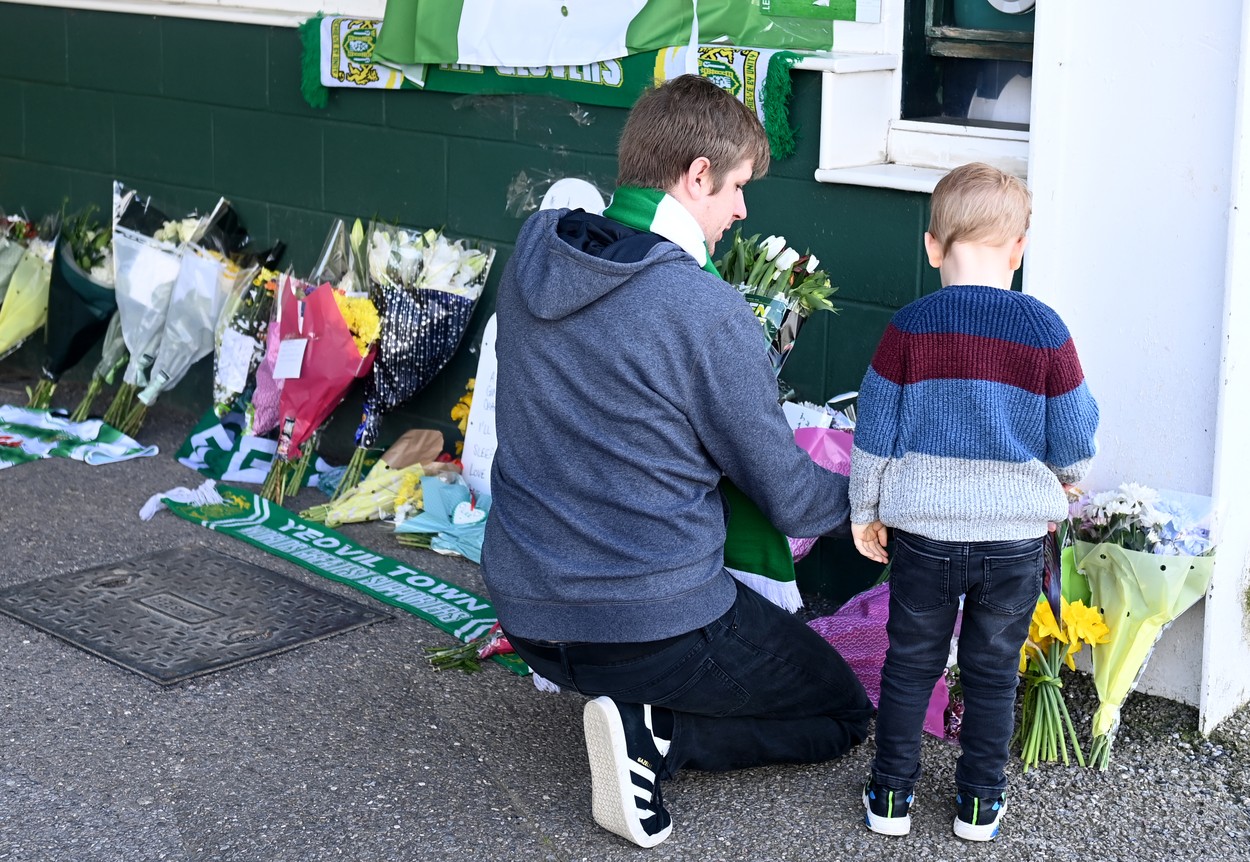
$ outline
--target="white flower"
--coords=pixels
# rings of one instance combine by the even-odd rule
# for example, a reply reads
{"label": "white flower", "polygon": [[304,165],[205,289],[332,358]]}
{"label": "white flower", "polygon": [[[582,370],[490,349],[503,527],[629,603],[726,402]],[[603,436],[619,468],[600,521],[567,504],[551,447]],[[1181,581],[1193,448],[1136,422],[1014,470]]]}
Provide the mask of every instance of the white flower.
{"label": "white flower", "polygon": [[771,261],[775,259],[782,251],[786,246],[786,240],[782,237],[771,235],[761,242],[760,247],[764,254],[766,260]]}
{"label": "white flower", "polygon": [[809,274],[814,273],[819,265],[819,259],[814,255],[809,255],[806,267],[806,272]]}
{"label": "white flower", "polygon": [[774,264],[777,268],[779,272],[786,272],[793,268],[800,258],[800,254],[792,248],[787,247],[784,251],[779,254],[774,261]]}

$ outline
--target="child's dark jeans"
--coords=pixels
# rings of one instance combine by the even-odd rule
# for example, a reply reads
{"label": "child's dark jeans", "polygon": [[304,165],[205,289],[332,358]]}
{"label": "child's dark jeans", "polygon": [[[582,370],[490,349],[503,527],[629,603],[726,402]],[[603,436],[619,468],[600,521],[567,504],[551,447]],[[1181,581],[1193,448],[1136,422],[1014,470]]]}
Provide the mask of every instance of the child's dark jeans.
{"label": "child's dark jeans", "polygon": [[962,752],[955,770],[956,787],[982,798],[995,798],[1006,789],[1005,767],[1014,726],[1014,709],[1020,653],[1042,585],[1043,538],[993,542],[945,542],[897,530],[893,531],[888,631],[889,647],[883,670],[876,730],[876,753],[872,779],[889,788],[909,791],[920,777],[920,746],[924,718],[934,685],[946,666],[961,595],[965,595],[958,647],[958,662],[965,707],[960,737]]}

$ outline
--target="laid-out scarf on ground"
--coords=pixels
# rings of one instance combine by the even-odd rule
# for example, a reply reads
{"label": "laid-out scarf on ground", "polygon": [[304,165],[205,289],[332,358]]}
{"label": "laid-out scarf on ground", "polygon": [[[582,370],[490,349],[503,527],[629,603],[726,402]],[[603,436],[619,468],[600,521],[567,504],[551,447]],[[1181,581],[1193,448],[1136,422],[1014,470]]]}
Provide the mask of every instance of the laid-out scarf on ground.
{"label": "laid-out scarf on ground", "polygon": [[[774,603],[789,610],[796,610],[803,605],[797,585],[790,541],[773,526],[753,502],[725,478],[720,487],[731,507],[724,553],[725,566],[736,578]],[[704,270],[719,276],[707,250],[701,231],[679,202],[661,190],[621,187],[616,190],[611,203],[602,215],[635,229],[653,232],[671,240],[692,255]]]}
{"label": "laid-out scarf on ground", "polygon": [[684,42],[645,52],[582,64],[525,66],[465,64],[393,64],[380,60],[376,51],[382,24],[381,20],[330,16],[311,18],[300,27],[303,42],[302,93],[312,107],[325,107],[329,87],[381,89],[417,89],[473,95],[535,94],[559,98],[588,105],[629,108],[649,86],[692,71],[710,79],[755,111],[767,131],[774,159],[793,154],[796,131],[788,119],[791,90],[790,70],[802,55],[789,50],[702,44],[697,47],[697,58],[692,62],[689,48]]}
{"label": "laid-out scarf on ground", "polygon": [[[377,553],[322,525],[311,523],[251,492],[208,482],[197,490],[175,489],[155,496],[141,514],[151,518],[161,503],[179,517],[248,543],[324,577],[348,585],[376,599],[411,613],[465,643],[487,634],[498,620],[489,601],[423,571]],[[494,655],[493,660],[519,675],[528,674],[528,666],[514,654]]]}
{"label": "laid-out scarf on ground", "polygon": [[[277,448],[277,441],[272,438],[245,433],[246,418],[239,412],[229,412],[219,418],[211,407],[201,418],[175,454],[176,460],[209,478],[230,483],[263,484],[271,469]],[[323,477],[334,468],[318,456],[309,467],[305,481],[306,486],[318,485]]]}
{"label": "laid-out scarf on ground", "polygon": [[158,454],[158,447],[144,445],[98,419],[74,422],[45,410],[4,405],[0,407],[0,469],[26,462],[55,457],[71,458],[92,465],[105,464]]}

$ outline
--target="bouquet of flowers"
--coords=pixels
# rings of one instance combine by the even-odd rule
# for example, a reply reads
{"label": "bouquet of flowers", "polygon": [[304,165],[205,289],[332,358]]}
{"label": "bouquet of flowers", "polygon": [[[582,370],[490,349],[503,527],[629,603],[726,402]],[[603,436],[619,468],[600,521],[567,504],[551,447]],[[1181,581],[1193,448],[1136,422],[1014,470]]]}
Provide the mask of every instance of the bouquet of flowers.
{"label": "bouquet of flowers", "polygon": [[284,291],[281,299],[282,335],[272,376],[283,381],[279,402],[279,441],[275,459],[262,490],[262,496],[281,504],[289,481],[290,464],[301,457],[303,447],[345,397],[352,382],[368,373],[373,364],[380,325],[376,308],[366,294],[350,295],[328,284],[322,284],[300,299],[291,291]]}
{"label": "bouquet of flowers", "polygon": [[94,370],[87,389],[82,399],[69,418],[74,422],[83,422],[88,418],[95,400],[105,385],[112,385],[116,375],[126,364],[129,356],[122,331],[120,311],[114,311],[109,320],[103,339],[100,358]]}
{"label": "bouquet of flowers", "polygon": [[220,418],[229,414],[248,387],[265,353],[265,342],[279,274],[264,264],[257,263],[240,270],[235,278],[218,320],[214,337],[213,412]]}
{"label": "bouquet of flowers", "polygon": [[366,476],[347,494],[328,503],[312,507],[301,512],[301,517],[333,527],[348,523],[387,519],[396,516],[396,507],[402,499],[411,502],[415,496],[420,505],[420,478],[442,472],[451,466],[435,462],[442,449],[443,437],[441,432],[429,429],[413,430],[404,433],[369,470]]}
{"label": "bouquet of flowers", "polygon": [[743,238],[740,229],[735,232],[725,255],[716,265],[723,278],[735,286],[754,310],[763,327],[775,373],[779,374],[804,322],[817,310],[837,311],[828,298],[835,291],[826,272],[818,269],[820,260],[809,252],[802,255],[788,245],[784,237],[772,236],[760,240],[758,235]]}
{"label": "bouquet of flowers", "polygon": [[182,243],[193,235],[199,220],[191,217],[172,221],[147,198],[115,181],[113,191],[113,249],[115,265],[115,286],[122,333],[128,355],[122,383],[104,417],[107,423],[119,429],[126,424],[135,394],[146,386],[164,329],[169,300],[181,266]]}
{"label": "bouquet of flowers", "polygon": [[175,387],[194,363],[208,355],[213,349],[218,319],[240,270],[240,266],[235,257],[249,240],[228,200],[221,198],[208,216],[198,222],[190,238],[183,241],[178,273],[170,292],[166,315],[147,383],[138,393],[122,429],[132,436],[138,432],[149,408],[154,404],[161,393]]}
{"label": "bouquet of flowers", "polygon": [[51,273],[57,238],[61,227],[61,216],[59,212],[41,219],[34,236],[30,237],[12,273],[0,307],[0,359],[14,351],[45,324],[47,316]]}
{"label": "bouquet of flowers", "polygon": [[46,351],[39,382],[32,392],[28,407],[50,409],[52,396],[63,373],[78,363],[103,336],[116,310],[110,230],[93,217],[96,207],[90,206],[68,221],[62,232],[51,271],[49,291],[49,314],[46,331]]}
{"label": "bouquet of flowers", "polygon": [[1041,596],[1035,608],[1028,637],[1021,651],[1020,671],[1024,679],[1021,719],[1016,735],[1025,771],[1036,766],[1039,761],[1055,762],[1061,758],[1065,765],[1069,764],[1068,739],[1078,764],[1084,767],[1085,761],[1062,691],[1063,685],[1060,675],[1063,665],[1075,670],[1074,656],[1086,645],[1104,644],[1109,638],[1109,630],[1098,610],[1078,601],[1070,603],[1061,597],[1059,614],[1046,596]]}
{"label": "bouquet of flowers", "polygon": [[[369,448],[377,444],[383,415],[422,390],[446,364],[457,349],[483,291],[495,253],[493,248],[482,248],[457,240],[448,240],[441,231],[416,232],[384,225],[374,225],[369,232],[367,250],[356,258],[368,264],[366,274],[382,316],[381,333],[376,363],[365,383],[363,414],[355,435],[356,449],[334,496],[341,496],[360,480],[361,466]],[[364,233],[353,230],[356,249]]]}
{"label": "bouquet of flowers", "polygon": [[1092,725],[1091,765],[1106,769],[1124,701],[1134,688],[1154,646],[1168,625],[1205,595],[1213,570],[1215,549],[1211,541],[1208,524],[1210,499],[1172,492],[1164,493],[1135,483],[1125,483],[1113,491],[1080,495],[1070,506],[1071,529],[1075,537],[1075,567],[1088,579],[1093,606],[1101,608],[1110,631],[1109,639],[1092,647],[1093,674],[1100,701]]}
{"label": "bouquet of flowers", "polygon": [[21,216],[5,216],[0,213],[0,301],[4,297],[13,274],[30,241],[38,236],[38,227]]}

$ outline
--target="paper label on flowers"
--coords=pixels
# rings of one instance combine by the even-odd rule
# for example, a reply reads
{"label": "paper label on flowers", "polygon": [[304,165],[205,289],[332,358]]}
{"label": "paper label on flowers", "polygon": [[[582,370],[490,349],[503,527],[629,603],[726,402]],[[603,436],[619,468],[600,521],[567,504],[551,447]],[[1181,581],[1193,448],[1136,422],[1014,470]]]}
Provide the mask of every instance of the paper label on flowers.
{"label": "paper label on flowers", "polygon": [[309,340],[305,338],[290,338],[284,340],[280,343],[277,357],[272,375],[275,380],[300,378],[304,356]]}

